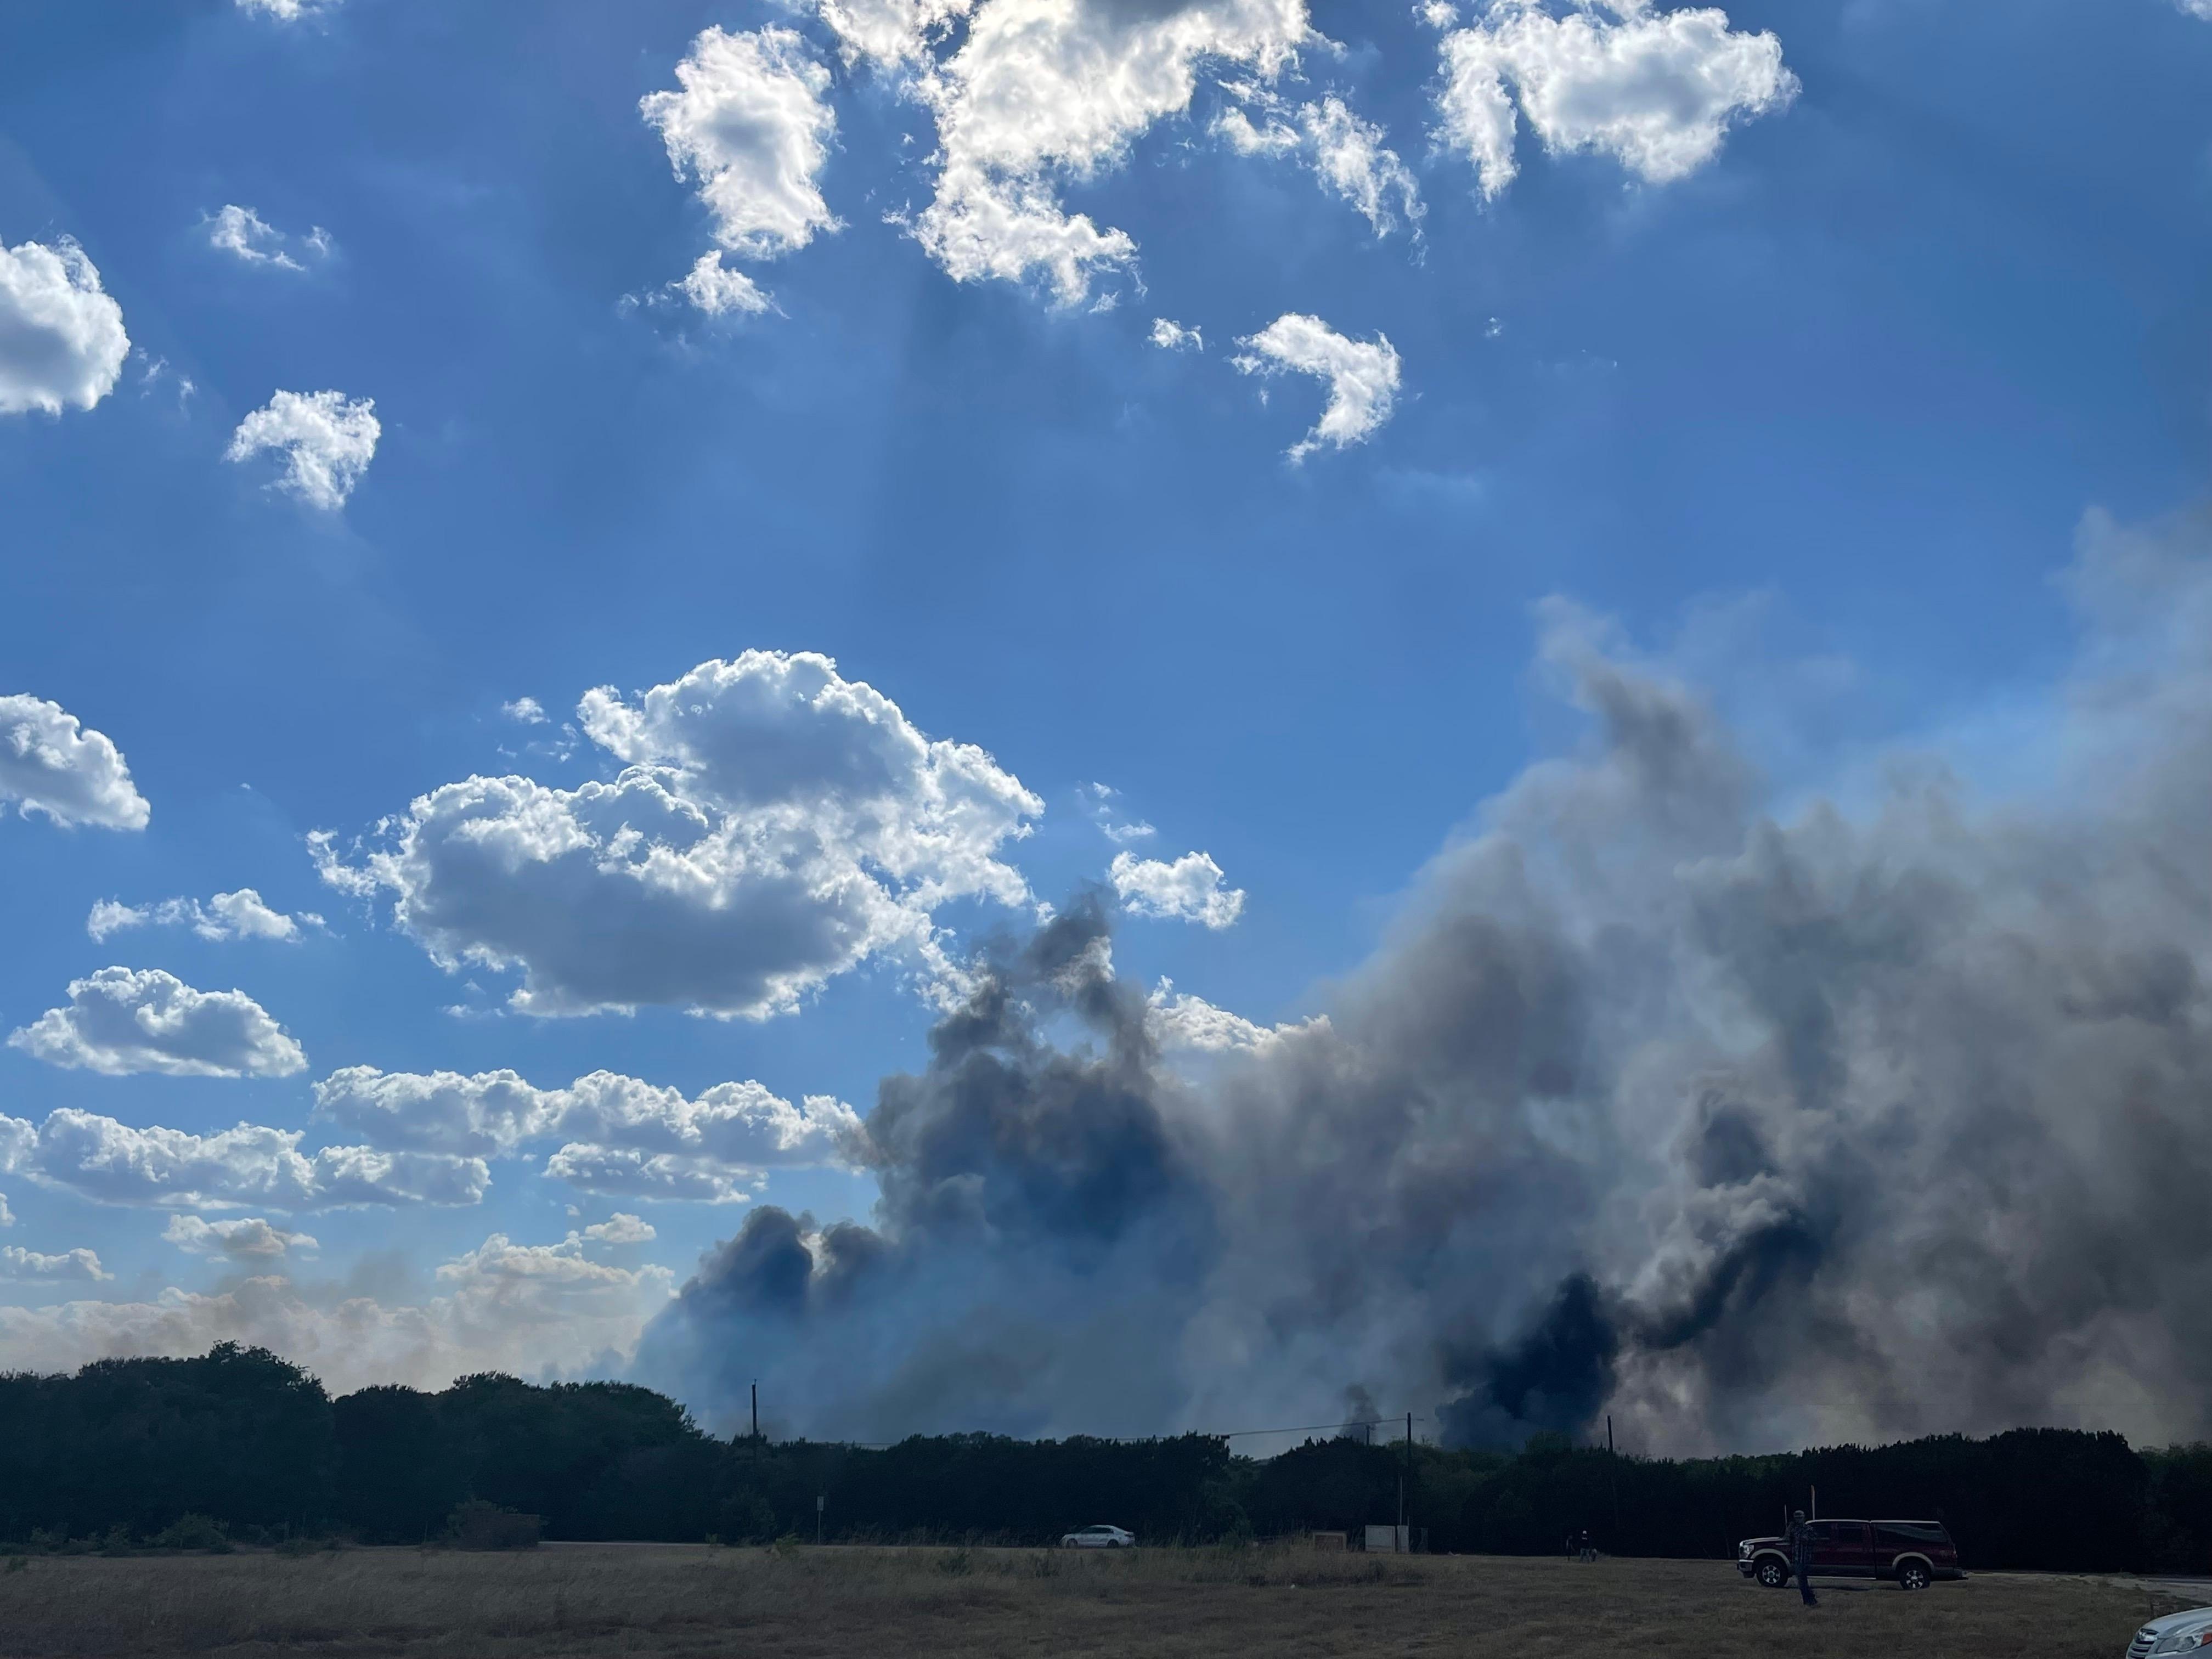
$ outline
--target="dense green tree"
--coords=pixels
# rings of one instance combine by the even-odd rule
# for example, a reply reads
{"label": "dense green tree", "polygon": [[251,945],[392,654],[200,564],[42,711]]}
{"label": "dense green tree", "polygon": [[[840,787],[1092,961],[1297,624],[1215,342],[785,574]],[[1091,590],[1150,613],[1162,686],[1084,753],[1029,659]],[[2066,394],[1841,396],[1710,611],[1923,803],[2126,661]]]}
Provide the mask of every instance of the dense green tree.
{"label": "dense green tree", "polygon": [[2197,1575],[2212,1573],[2212,1445],[2201,1443],[2144,1454],[2151,1475],[2151,1498],[2146,1525],[2146,1553],[2151,1565],[2160,1570]]}
{"label": "dense green tree", "polygon": [[231,1527],[300,1525],[325,1511],[335,1460],[330,1401],[316,1378],[266,1351],[226,1343],[194,1359],[103,1359],[68,1377],[13,1375],[0,1381],[0,1534],[21,1538],[40,1526],[88,1536],[122,1525],[140,1534],[158,1530],[190,1511],[211,1516]]}
{"label": "dense green tree", "polygon": [[489,1373],[463,1378],[437,1397],[439,1413],[458,1468],[465,1472],[471,1496],[545,1518],[548,1535],[558,1538],[699,1539],[713,1527],[729,1448],[702,1433],[678,1404],[646,1389],[615,1382],[527,1384],[510,1376]]}
{"label": "dense green tree", "polygon": [[372,1542],[418,1541],[436,1536],[454,1508],[471,1495],[469,1473],[458,1461],[442,1423],[436,1397],[400,1385],[365,1388],[333,1402],[333,1429],[339,1461],[331,1510]]}
{"label": "dense green tree", "polygon": [[1301,1529],[1356,1531],[1368,1524],[1395,1522],[1404,1458],[1390,1449],[1343,1438],[1308,1442],[1273,1458],[1248,1465],[1243,1472],[1243,1504],[1255,1530],[1265,1535]]}

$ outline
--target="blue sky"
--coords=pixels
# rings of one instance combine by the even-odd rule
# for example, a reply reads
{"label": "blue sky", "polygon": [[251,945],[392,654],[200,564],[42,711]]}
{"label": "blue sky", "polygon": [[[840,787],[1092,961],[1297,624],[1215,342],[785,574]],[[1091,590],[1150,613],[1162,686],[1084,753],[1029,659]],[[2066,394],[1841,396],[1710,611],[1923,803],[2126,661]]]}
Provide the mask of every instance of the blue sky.
{"label": "blue sky", "polygon": [[[1534,760],[1573,748],[1581,726],[1534,668],[1540,600],[1563,594],[1706,683],[1784,799],[1831,790],[1885,745],[1950,732],[1962,767],[2018,768],[2002,733],[2068,672],[2076,629],[2057,585],[2088,508],[2144,521],[2199,499],[2212,433],[2212,22],[2168,0],[1907,1],[1464,4],[1448,20],[1394,6],[987,0],[894,63],[836,5],[427,6],[392,0],[47,7],[12,18],[0,64],[0,240],[21,275],[1,301],[0,497],[8,504],[0,683],[19,733],[67,716],[119,750],[127,785],[96,754],[0,778],[0,1030],[64,1032],[0,1049],[0,1114],[33,1127],[67,1109],[116,1126],[73,1174],[27,1139],[0,1167],[17,1271],[1,1287],[0,1364],[42,1365],[236,1334],[288,1346],[342,1379],[578,1368],[615,1351],[751,1202],[865,1218],[876,1193],[808,1096],[868,1112],[880,1075],[913,1066],[966,951],[1097,884],[1121,908],[1115,968],[1266,1026],[1315,1013],[1384,934],[1423,864]],[[579,700],[599,686],[648,727],[647,691],[746,652],[824,653],[901,740],[883,837],[806,823],[908,931],[805,981],[765,1018],[672,978],[629,1011],[524,1012],[528,951],[466,963],[467,920],[433,953],[424,883],[467,911],[466,873],[368,875],[414,799],[481,775],[571,792],[635,760],[678,771],[716,824],[769,763],[686,748],[679,710],[625,751],[580,733]],[[727,1203],[543,1173],[556,1146],[617,1144],[562,1102],[470,1202],[429,1201],[387,1170],[366,1202],[210,1173],[243,1149],[180,1146],[244,1121],[330,1146],[468,1157],[455,1130],[371,1131],[312,1117],[317,1083],[363,1066],[392,1077],[514,1071],[540,1091],[603,1070],[684,1097],[754,1080],[793,1114],[789,1148],[715,1165]],[[975,94],[955,57],[1025,15],[1063,19],[1050,52],[1189,25],[1161,111],[1108,108],[1034,114]],[[297,1066],[253,1036],[204,1076],[79,1042],[70,986],[113,967],[246,999],[299,1048]],[[965,164],[985,194],[1123,231],[1134,246],[1056,289],[1049,269],[977,271],[929,228]],[[1516,177],[1489,180],[1449,111],[1449,40],[1515,112]],[[935,744],[974,745],[993,828],[930,817]],[[708,310],[678,286],[718,239],[766,308]],[[1267,356],[1271,324],[1310,317],[1346,379]],[[741,69],[649,120],[717,29]],[[250,888],[295,937],[228,937],[214,897]],[[1620,57],[1620,76],[1578,85],[1553,49],[1577,27]],[[828,719],[789,738],[828,775],[861,727]],[[890,875],[884,848],[912,831],[947,842]],[[96,939],[87,915],[103,899],[149,913]],[[671,149],[692,118],[707,147],[679,177]],[[1202,349],[1155,344],[1157,319],[1199,331]],[[1340,397],[1339,437],[1290,455]],[[484,903],[561,909],[526,882]],[[341,486],[283,487],[319,454]],[[357,1345],[337,1308],[381,1310]],[[311,1254],[231,1224],[313,1235]],[[69,321],[27,308],[66,287]]]}

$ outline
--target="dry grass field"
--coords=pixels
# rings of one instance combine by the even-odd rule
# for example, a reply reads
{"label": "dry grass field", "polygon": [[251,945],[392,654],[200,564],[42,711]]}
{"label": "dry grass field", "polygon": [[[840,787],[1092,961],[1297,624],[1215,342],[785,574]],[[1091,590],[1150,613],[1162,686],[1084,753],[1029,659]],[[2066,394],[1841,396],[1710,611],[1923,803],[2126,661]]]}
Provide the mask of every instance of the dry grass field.
{"label": "dry grass field", "polygon": [[932,1549],[713,1549],[704,1547],[553,1546],[514,1555],[356,1550],[303,1557],[38,1558],[0,1577],[0,1655],[432,1656],[743,1655],[748,1659],[957,1655],[967,1659],[1138,1655],[1191,1659],[1234,1655],[1680,1656],[1686,1659],[1917,1659],[2034,1653],[2045,1659],[2115,1659],[2142,1619],[2183,1605],[2097,1580],[1987,1577],[1910,1595],[1888,1585],[1823,1587],[1821,1608],[1741,1583],[1729,1564],[1322,1555],[1304,1549],[1161,1550],[1112,1555]]}

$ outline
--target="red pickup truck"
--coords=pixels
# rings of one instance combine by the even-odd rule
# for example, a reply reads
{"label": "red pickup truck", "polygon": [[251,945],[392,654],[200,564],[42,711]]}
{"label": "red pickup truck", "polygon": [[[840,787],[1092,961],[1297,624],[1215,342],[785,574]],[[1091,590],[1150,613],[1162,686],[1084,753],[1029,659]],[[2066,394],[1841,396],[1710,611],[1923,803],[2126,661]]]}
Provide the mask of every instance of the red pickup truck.
{"label": "red pickup truck", "polygon": [[[1936,1578],[1963,1579],[1955,1547],[1942,1523],[1930,1521],[1823,1519],[1808,1523],[1813,1536],[1812,1575],[1818,1577],[1850,1577],[1893,1580],[1907,1589],[1924,1589]],[[1790,1583],[1795,1572],[1787,1540],[1779,1537],[1761,1537],[1741,1541],[1736,1565],[1741,1575],[1772,1589]]]}

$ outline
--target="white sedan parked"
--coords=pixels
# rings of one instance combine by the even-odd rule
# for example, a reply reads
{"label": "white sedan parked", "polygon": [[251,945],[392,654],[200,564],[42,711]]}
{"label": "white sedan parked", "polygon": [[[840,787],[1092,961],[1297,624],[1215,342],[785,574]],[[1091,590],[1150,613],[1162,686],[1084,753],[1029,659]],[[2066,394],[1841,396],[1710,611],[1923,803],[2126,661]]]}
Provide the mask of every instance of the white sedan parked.
{"label": "white sedan parked", "polygon": [[1108,1524],[1097,1524],[1062,1535],[1060,1541],[1061,1547],[1079,1548],[1118,1548],[1132,1547],[1134,1543],[1133,1534],[1125,1529]]}
{"label": "white sedan parked", "polygon": [[2151,1656],[2212,1654],[2212,1607],[2201,1607],[2194,1610],[2155,1620],[2137,1632],[2126,1651],[2129,1659],[2147,1659]]}

